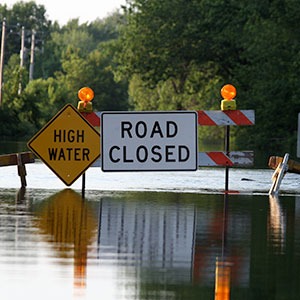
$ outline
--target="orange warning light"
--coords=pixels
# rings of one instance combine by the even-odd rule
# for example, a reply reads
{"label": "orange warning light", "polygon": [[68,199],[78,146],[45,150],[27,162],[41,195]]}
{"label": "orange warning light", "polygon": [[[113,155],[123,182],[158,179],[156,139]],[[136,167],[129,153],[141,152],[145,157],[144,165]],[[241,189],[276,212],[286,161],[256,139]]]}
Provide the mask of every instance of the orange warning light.
{"label": "orange warning light", "polygon": [[234,86],[230,84],[226,84],[226,85],[222,87],[221,92],[221,96],[222,94],[223,99],[230,100],[234,99],[234,98],[236,95],[236,88]]}
{"label": "orange warning light", "polygon": [[93,100],[94,96],[94,92],[91,88],[87,87],[85,87],[81,88],[78,92],[78,96],[81,101],[88,102]]}
{"label": "orange warning light", "polygon": [[92,112],[92,103],[89,101],[92,101],[94,97],[94,92],[91,88],[87,87],[82,87],[78,92],[78,96],[81,101],[78,102],[78,106],[77,109],[81,112],[88,112],[88,113]]}

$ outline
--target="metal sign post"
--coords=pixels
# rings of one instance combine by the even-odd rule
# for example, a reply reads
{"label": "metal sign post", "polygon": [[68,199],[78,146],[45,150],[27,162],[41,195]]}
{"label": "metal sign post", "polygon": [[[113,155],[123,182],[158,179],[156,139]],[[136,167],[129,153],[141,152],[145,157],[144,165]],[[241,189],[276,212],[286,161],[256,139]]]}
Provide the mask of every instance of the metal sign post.
{"label": "metal sign post", "polygon": [[[229,155],[230,147],[230,126],[225,126],[225,149],[226,155]],[[229,190],[229,166],[230,165],[226,164],[225,169],[225,192]]]}
{"label": "metal sign post", "polygon": [[297,156],[299,159],[300,155],[300,112],[298,115],[298,127],[297,142]]}

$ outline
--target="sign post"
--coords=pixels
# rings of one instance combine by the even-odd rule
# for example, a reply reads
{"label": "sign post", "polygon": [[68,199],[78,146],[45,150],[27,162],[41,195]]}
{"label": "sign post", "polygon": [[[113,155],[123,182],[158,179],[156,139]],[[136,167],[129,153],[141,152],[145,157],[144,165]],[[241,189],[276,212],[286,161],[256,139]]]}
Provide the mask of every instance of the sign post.
{"label": "sign post", "polygon": [[298,115],[298,126],[297,141],[297,157],[300,157],[300,112]]}
{"label": "sign post", "polygon": [[100,147],[99,142],[100,138],[99,134],[71,104],[68,104],[51,119],[28,143],[28,147],[68,186],[72,185],[85,170],[89,168],[100,155]]}
{"label": "sign post", "polygon": [[101,115],[101,133],[102,143],[101,145],[102,169],[104,171],[196,171],[198,167],[197,134],[197,113],[190,111],[175,111],[173,112],[103,112]]}

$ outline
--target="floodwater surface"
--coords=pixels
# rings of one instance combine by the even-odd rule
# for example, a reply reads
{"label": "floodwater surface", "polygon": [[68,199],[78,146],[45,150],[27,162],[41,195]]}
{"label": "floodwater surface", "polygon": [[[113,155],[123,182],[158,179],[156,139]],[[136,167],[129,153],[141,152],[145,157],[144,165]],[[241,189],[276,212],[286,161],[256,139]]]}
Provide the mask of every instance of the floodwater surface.
{"label": "floodwater surface", "polygon": [[111,191],[87,190],[83,200],[80,192],[73,189],[30,189],[24,190],[2,188],[0,195],[0,283],[1,299],[99,299],[103,300],[160,299],[210,299],[219,300],[300,299],[300,293],[300,199],[295,195],[271,197],[266,194],[238,194],[234,195],[156,191]]}

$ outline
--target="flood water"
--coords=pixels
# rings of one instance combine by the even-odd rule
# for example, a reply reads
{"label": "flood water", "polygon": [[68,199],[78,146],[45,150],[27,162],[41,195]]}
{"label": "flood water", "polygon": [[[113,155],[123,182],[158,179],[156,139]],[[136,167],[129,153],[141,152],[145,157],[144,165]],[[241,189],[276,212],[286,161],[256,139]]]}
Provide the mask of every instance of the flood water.
{"label": "flood water", "polygon": [[86,198],[82,200],[81,193],[72,189],[63,189],[59,191],[32,189],[23,190],[2,188],[0,198],[0,281],[1,299],[87,299],[236,299],[299,299],[300,295],[300,197],[293,195],[271,198],[266,194],[257,195],[156,192],[113,191],[86,191]]}

